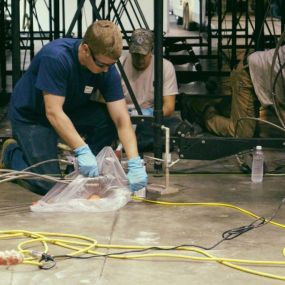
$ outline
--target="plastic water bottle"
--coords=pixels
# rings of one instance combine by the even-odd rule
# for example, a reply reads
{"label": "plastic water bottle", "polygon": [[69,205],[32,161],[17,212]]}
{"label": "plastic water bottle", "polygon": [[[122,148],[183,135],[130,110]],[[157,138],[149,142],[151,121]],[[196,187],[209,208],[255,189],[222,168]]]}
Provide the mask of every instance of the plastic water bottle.
{"label": "plastic water bottle", "polygon": [[263,181],[263,171],[264,157],[262,149],[262,146],[257,146],[253,154],[252,167],[251,177],[251,181],[254,183],[259,183]]}

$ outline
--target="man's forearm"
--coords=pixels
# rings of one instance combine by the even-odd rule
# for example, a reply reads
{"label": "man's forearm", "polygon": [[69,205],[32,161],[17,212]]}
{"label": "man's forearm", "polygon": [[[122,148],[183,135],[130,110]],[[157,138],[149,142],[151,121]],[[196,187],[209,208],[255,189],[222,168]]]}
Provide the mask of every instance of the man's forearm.
{"label": "man's forearm", "polygon": [[118,100],[120,101],[115,101],[107,104],[108,109],[110,114],[113,121],[116,126],[119,138],[125,150],[128,159],[134,158],[134,157],[138,156],[137,142],[134,130],[128,113],[126,104],[125,100]]}
{"label": "man's forearm", "polygon": [[51,114],[47,116],[51,124],[57,133],[64,141],[67,145],[73,149],[74,149],[85,144],[84,140],[81,137],[76,130],[73,124],[67,115],[63,112],[59,113],[61,114]]}
{"label": "man's forearm", "polygon": [[128,125],[121,128],[118,128],[118,134],[120,141],[122,144],[127,155],[128,159],[134,158],[134,157],[138,156],[137,142],[136,138],[132,125]]}
{"label": "man's forearm", "polygon": [[175,108],[175,100],[176,96],[174,95],[166,95],[168,96],[163,96],[163,113],[164,117],[169,117],[173,115]]}

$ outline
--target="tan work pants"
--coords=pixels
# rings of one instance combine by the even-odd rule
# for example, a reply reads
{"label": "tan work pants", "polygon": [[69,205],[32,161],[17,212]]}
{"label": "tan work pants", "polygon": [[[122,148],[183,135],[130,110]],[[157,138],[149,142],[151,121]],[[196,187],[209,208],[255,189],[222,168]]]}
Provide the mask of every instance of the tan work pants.
{"label": "tan work pants", "polygon": [[[205,124],[208,130],[220,136],[231,137],[239,137],[246,138],[253,137],[255,130],[256,125],[256,121],[252,120],[240,120],[241,118],[246,117],[256,117],[255,102],[257,100],[254,91],[251,79],[248,72],[241,63],[239,64],[236,69],[232,71],[230,80],[232,93],[231,114],[229,118],[216,114],[209,116],[208,120],[206,114],[205,118]],[[237,124],[238,120],[240,122]]]}

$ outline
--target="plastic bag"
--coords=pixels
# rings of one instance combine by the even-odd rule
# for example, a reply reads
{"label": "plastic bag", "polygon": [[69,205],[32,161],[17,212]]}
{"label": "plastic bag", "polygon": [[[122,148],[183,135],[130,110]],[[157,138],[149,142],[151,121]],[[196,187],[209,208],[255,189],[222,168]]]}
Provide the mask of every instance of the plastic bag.
{"label": "plastic bag", "polygon": [[84,177],[76,171],[68,175],[65,179],[71,179],[70,184],[56,183],[52,189],[36,203],[30,207],[33,212],[103,212],[116,210],[127,204],[130,199],[131,193],[128,187],[128,181],[125,173],[119,161],[115,155],[111,147],[104,147],[96,157],[97,162],[100,175],[99,177],[91,178]]}

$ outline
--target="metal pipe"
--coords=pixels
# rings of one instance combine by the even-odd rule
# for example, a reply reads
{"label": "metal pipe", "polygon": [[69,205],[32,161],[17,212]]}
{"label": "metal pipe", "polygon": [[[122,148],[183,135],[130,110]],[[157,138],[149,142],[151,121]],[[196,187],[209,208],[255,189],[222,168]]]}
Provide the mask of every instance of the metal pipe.
{"label": "metal pipe", "polygon": [[15,86],[16,82],[20,79],[21,75],[20,58],[21,60],[20,51],[20,13],[19,0],[12,0],[12,20],[13,18],[12,25],[12,79],[13,87]]}
{"label": "metal pipe", "polygon": [[[149,27],[147,23],[143,13],[137,0],[134,0],[135,4],[142,19],[142,20],[144,23],[146,29],[149,29]],[[156,7],[156,4],[155,3],[158,2],[158,3],[162,2],[162,4],[158,4],[160,7],[161,5],[163,9],[163,1],[161,0],[158,1],[154,1],[154,6]],[[163,14],[163,10],[161,10],[162,16]],[[163,16],[162,17],[163,19]]]}
{"label": "metal pipe", "polygon": [[281,12],[282,10],[281,17],[281,33],[285,32],[284,31],[285,25],[285,11],[284,13],[285,9],[285,1],[282,1],[281,6]]}
{"label": "metal pipe", "polygon": [[264,0],[260,0],[255,2],[255,31],[254,35],[255,39],[255,47],[256,51],[259,51],[264,50],[264,19],[265,9]]}
{"label": "metal pipe", "polygon": [[49,0],[49,40],[52,41],[53,39],[53,35],[52,31],[53,31],[52,14],[52,0]]}
{"label": "metal pipe", "polygon": [[[117,7],[117,10],[120,17],[121,19],[123,12],[123,5],[122,4],[123,0],[120,0],[120,2]],[[112,21],[115,22],[116,26],[118,22],[119,21],[115,21],[115,17],[114,15]]]}
{"label": "metal pipe", "polygon": [[222,0],[218,0],[218,49],[217,53],[218,57],[218,70],[221,70],[222,68],[222,23],[223,19],[222,18]]}
{"label": "metal pipe", "polygon": [[245,46],[248,47],[248,43],[249,31],[249,9],[248,4],[249,6],[249,2],[250,1],[246,0],[245,7]]}
{"label": "metal pipe", "polygon": [[[236,46],[237,42],[237,23],[238,25],[237,16],[237,10],[238,4],[242,5],[242,2],[237,0],[232,0],[231,4],[232,16],[232,35],[231,40],[232,38],[231,58],[230,65],[232,70],[235,67],[237,60],[236,54],[237,50]],[[242,9],[242,7],[239,8]]]}
{"label": "metal pipe", "polygon": [[165,186],[166,192],[169,187],[169,170],[171,161],[170,152],[170,129],[164,126],[164,125],[160,127],[165,133],[165,155],[164,159],[165,169]]}
{"label": "metal pipe", "polygon": [[212,33],[211,26],[212,18],[212,14],[214,11],[212,12],[211,6],[211,2],[210,0],[206,0],[207,2],[206,6],[208,7],[208,12],[207,10],[208,15],[207,32],[207,41],[208,55],[211,56],[212,54]]}
{"label": "metal pipe", "polygon": [[130,4],[134,14],[140,27],[140,28],[144,28],[143,27],[139,18],[136,11],[135,10],[134,6],[132,1],[129,1]]}
{"label": "metal pipe", "polygon": [[67,37],[71,37],[72,32],[77,20],[81,13],[81,10],[84,4],[85,0],[81,0],[78,6],[77,7],[76,13],[75,14],[73,18],[69,27],[68,31],[67,31],[65,36]]}
{"label": "metal pipe", "polygon": [[[82,6],[79,10],[77,21],[77,34],[78,38],[82,38],[82,10],[81,12]],[[80,0],[77,0],[77,4],[79,8],[81,4]]]}
{"label": "metal pipe", "polygon": [[[162,111],[163,103],[162,99],[163,95],[163,0],[157,0],[154,4],[154,56],[154,114],[155,120],[154,141],[154,156],[157,158],[162,158],[162,131],[160,127],[158,127],[162,125],[163,117],[163,109]],[[156,170],[161,171],[162,167],[161,162],[156,161],[154,165]]]}
{"label": "metal pipe", "polygon": [[135,29],[135,27],[129,13],[125,4],[123,0],[122,2],[123,8],[131,25],[133,30]]}
{"label": "metal pipe", "polygon": [[65,0],[62,0],[62,34],[64,37],[65,33],[65,26],[66,28],[65,21]]}
{"label": "metal pipe", "polygon": [[54,0],[54,39],[58,39],[60,36],[60,15],[59,0]]}
{"label": "metal pipe", "polygon": [[103,19],[105,19],[106,15],[106,13],[105,0],[102,0],[98,8],[99,11],[102,10],[102,13],[101,14]]}
{"label": "metal pipe", "polygon": [[0,0],[1,1],[0,6],[0,28],[1,26],[0,33],[0,43],[1,41],[0,50],[0,66],[1,82],[0,91],[4,93],[5,92],[6,92],[6,49],[6,38],[5,34],[6,28],[5,21],[5,17],[4,0]]}
{"label": "metal pipe", "polygon": [[34,2],[33,0],[29,0],[29,29],[30,47],[30,62],[33,59],[35,51],[34,38],[34,25],[33,8],[34,10],[33,3]]}
{"label": "metal pipe", "polygon": [[138,114],[139,115],[143,115],[140,107],[138,103],[134,93],[128,79],[126,74],[120,61],[121,60],[118,60],[117,64],[117,68],[118,67],[122,77],[125,83],[127,89],[134,105],[136,110],[137,110]]}
{"label": "metal pipe", "polygon": [[116,18],[123,34],[126,40],[128,41],[128,37],[125,28],[124,30],[124,26],[120,18],[119,14],[116,9],[115,5],[115,1],[114,0],[110,0],[110,14],[112,9],[113,10]]}

